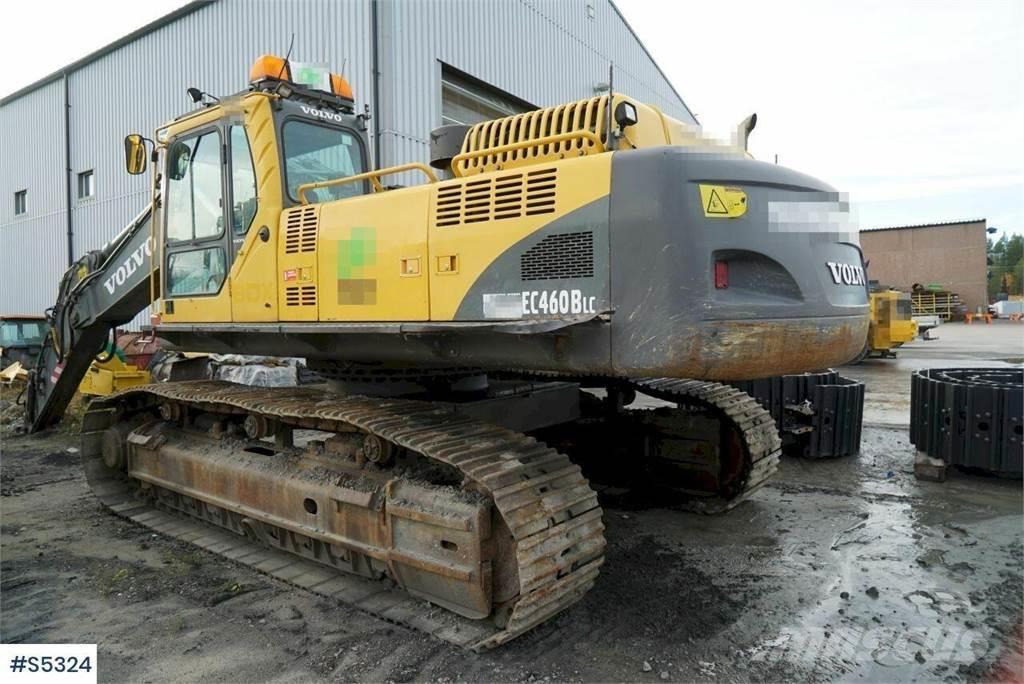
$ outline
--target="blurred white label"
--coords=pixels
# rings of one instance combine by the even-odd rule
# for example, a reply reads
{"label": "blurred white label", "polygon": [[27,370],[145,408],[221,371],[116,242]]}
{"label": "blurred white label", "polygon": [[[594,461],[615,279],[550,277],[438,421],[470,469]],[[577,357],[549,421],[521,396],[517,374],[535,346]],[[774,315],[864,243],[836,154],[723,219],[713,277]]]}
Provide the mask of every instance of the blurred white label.
{"label": "blurred white label", "polygon": [[768,204],[769,232],[802,233],[825,233],[838,234],[847,238],[852,242],[856,241],[858,230],[856,223],[851,216],[848,202],[832,201],[770,201]]}
{"label": "blurred white label", "polygon": [[496,294],[483,294],[483,309],[484,317],[488,319],[521,319],[523,316],[523,309],[520,293],[498,293]]}

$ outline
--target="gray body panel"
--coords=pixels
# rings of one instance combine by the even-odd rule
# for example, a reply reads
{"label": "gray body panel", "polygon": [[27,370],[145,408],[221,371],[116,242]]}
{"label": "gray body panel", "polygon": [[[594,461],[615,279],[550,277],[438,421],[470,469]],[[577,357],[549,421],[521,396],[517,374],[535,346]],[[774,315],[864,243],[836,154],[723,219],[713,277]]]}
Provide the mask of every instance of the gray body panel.
{"label": "gray body panel", "polygon": [[[483,307],[484,295],[499,293],[520,294],[525,291],[554,291],[579,289],[588,299],[588,307],[595,313],[607,312],[612,308],[609,283],[609,197],[605,196],[572,211],[544,226],[512,246],[491,263],[469,290],[453,318],[458,321],[479,321],[488,319]],[[546,277],[530,277],[524,273],[523,258],[543,247],[546,241],[562,236],[585,236],[589,239],[592,251],[592,275],[584,277],[566,277],[557,275],[557,269],[552,269]],[[551,316],[526,312],[521,318],[547,318]],[[593,298],[593,307],[590,306],[589,298]]]}
{"label": "gray body panel", "polygon": [[[611,203],[611,295],[615,313],[612,326],[612,367],[620,373],[691,376],[715,379],[739,379],[817,370],[849,360],[842,349],[862,344],[867,332],[868,301],[866,287],[832,283],[826,261],[863,264],[855,233],[843,233],[808,216],[806,226],[794,225],[783,209],[791,207],[795,216],[812,207],[842,206],[839,196],[829,185],[789,169],[749,159],[675,147],[659,147],[616,154],[614,158]],[[704,213],[698,183],[739,187],[747,194],[747,212],[740,218],[707,218]],[[713,269],[716,259],[729,262],[729,288],[715,289]],[[774,356],[781,365],[766,368],[763,359]]]}

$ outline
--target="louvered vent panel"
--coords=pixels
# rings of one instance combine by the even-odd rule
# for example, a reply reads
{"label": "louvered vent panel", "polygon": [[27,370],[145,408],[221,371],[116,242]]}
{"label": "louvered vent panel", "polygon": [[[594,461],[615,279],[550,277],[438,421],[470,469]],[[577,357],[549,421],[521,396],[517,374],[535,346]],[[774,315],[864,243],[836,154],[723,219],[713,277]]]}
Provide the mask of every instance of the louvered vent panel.
{"label": "louvered vent panel", "polygon": [[285,300],[286,306],[316,306],[316,285],[310,284],[308,285],[296,285],[286,286],[285,291]]}
{"label": "louvered vent panel", "polygon": [[526,183],[526,201],[525,212],[527,216],[555,212],[556,174],[556,169],[543,169],[529,172]]}
{"label": "louvered vent panel", "polygon": [[593,277],[594,273],[594,250],[593,233],[588,231],[549,235],[521,255],[521,279],[525,281]]}
{"label": "louvered vent panel", "polygon": [[461,223],[462,200],[462,194],[463,188],[462,183],[445,187],[439,191],[436,208],[436,225],[441,227],[456,225]]}
{"label": "louvered vent panel", "polygon": [[435,210],[436,226],[442,227],[476,223],[494,220],[512,219],[555,212],[556,206],[557,180],[557,168],[547,168],[489,178],[480,178],[445,187],[439,190]]}
{"label": "louvered vent panel", "polygon": [[317,231],[318,223],[315,206],[308,206],[301,209],[293,210],[288,213],[285,230],[285,254],[316,252]]}

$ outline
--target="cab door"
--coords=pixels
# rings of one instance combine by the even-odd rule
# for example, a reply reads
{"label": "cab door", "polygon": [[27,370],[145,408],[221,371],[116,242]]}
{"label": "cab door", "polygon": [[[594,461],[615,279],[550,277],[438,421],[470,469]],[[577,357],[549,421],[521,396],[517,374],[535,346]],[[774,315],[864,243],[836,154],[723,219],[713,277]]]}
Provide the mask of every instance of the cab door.
{"label": "cab door", "polygon": [[230,276],[232,320],[236,322],[278,321],[279,308],[278,289],[281,285],[278,266],[279,225],[282,211],[282,185],[278,146],[270,100],[264,96],[252,95],[243,99],[242,116],[233,116],[227,123],[228,180],[232,262]]}
{"label": "cab door", "polygon": [[233,250],[226,212],[228,194],[225,181],[226,155],[225,132],[222,126],[216,124],[202,127],[178,138],[168,147],[164,207],[164,265],[163,273],[164,317],[165,322],[226,322],[231,320],[231,300],[227,277]]}

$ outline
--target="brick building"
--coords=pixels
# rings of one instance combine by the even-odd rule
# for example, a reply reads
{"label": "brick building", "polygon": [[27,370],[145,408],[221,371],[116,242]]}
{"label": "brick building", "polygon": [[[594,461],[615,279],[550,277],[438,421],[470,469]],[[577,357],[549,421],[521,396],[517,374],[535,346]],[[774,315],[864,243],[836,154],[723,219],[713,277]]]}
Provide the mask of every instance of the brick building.
{"label": "brick building", "polygon": [[862,230],[859,238],[865,259],[869,261],[868,278],[908,292],[916,282],[925,286],[936,285],[959,294],[962,303],[972,312],[987,307],[987,227],[985,219]]}

